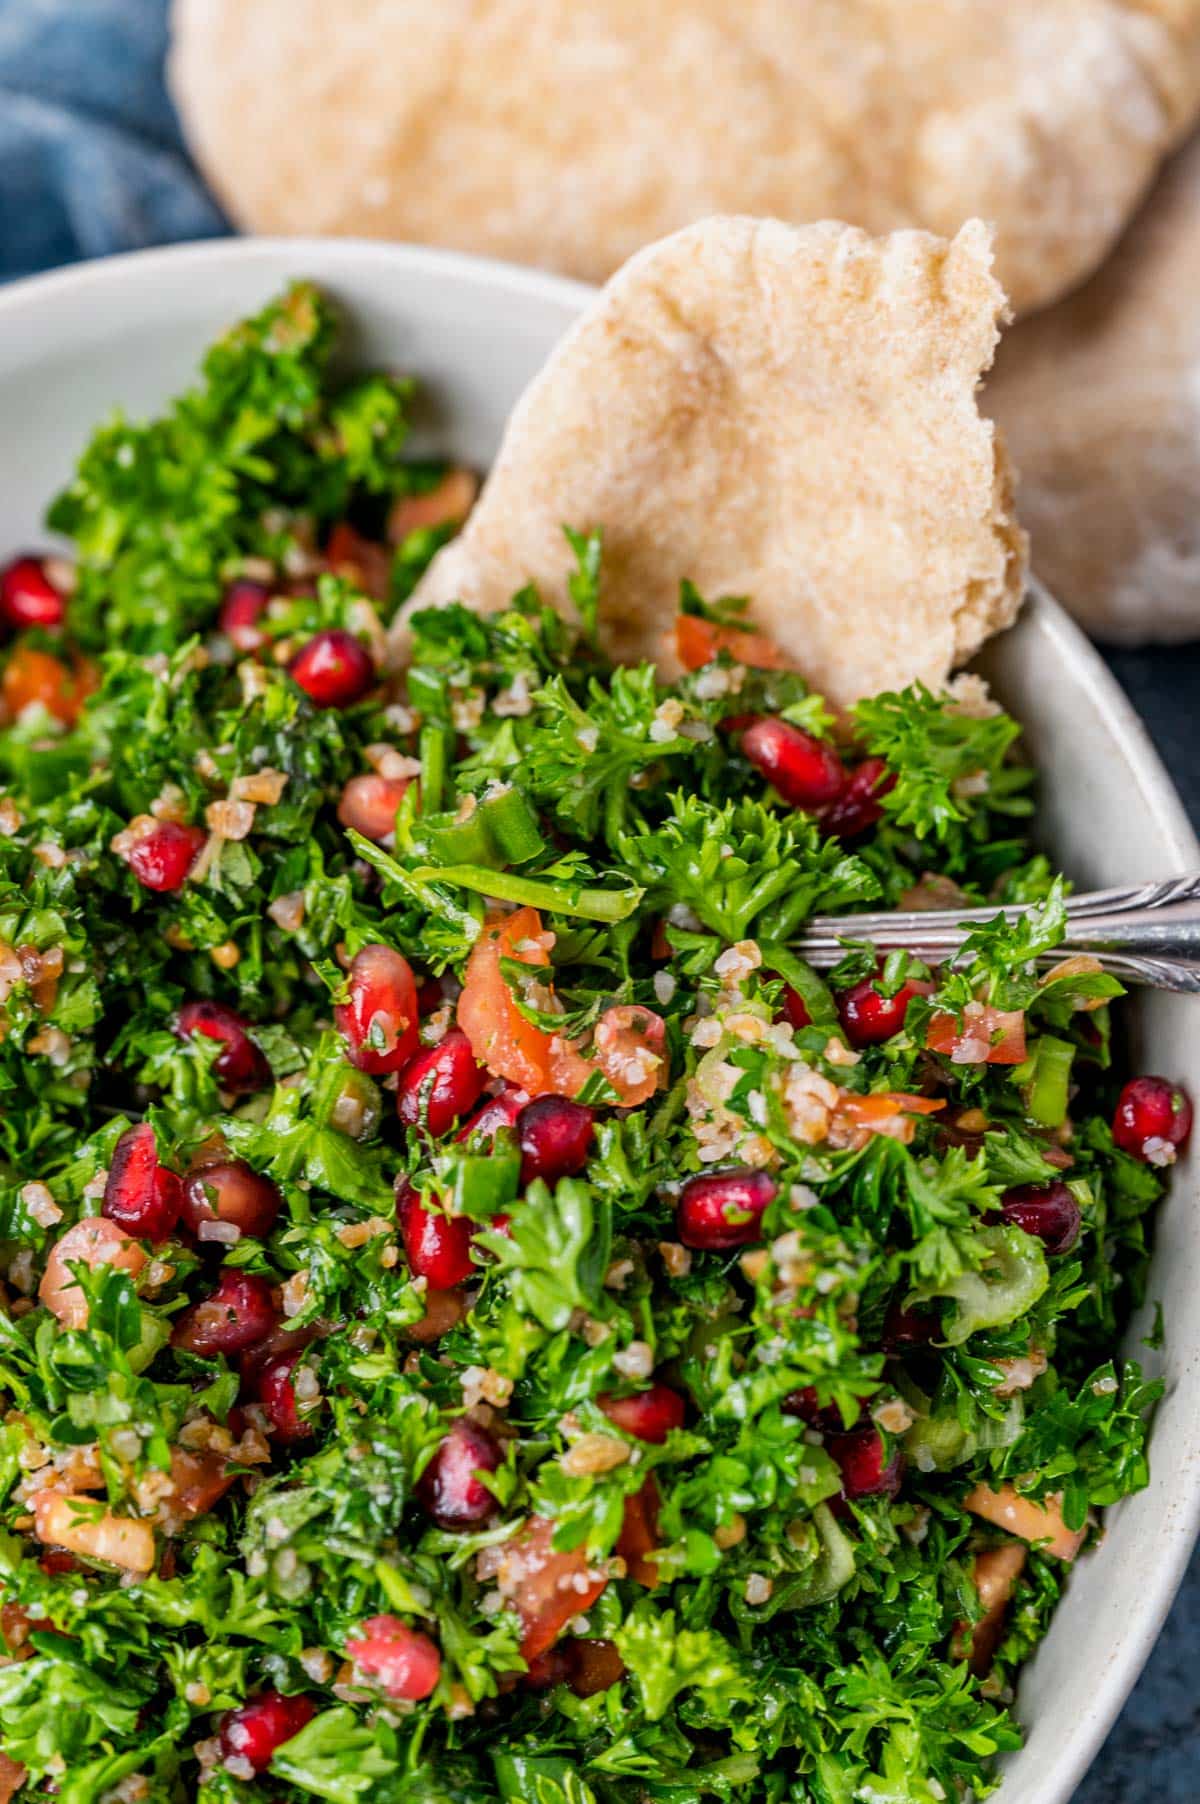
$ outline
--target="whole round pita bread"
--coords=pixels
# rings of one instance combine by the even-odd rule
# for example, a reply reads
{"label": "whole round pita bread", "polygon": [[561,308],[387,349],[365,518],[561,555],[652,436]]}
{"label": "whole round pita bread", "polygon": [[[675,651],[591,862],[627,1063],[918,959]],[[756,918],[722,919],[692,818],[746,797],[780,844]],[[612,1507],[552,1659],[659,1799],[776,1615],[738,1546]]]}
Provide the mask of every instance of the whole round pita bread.
{"label": "whole round pita bread", "polygon": [[170,80],[192,151],[236,222],[257,232],[354,234],[443,244],[602,281],[639,247],[707,214],[737,211],[800,221],[837,216],[877,233],[913,224],[949,235],[975,213],[996,225],[999,275],[1015,308],[1026,311],[1072,287],[1100,262],[1168,151],[1200,109],[1200,0],[740,0],[436,0],[175,0]]}
{"label": "whole round pita bread", "polygon": [[994,428],[977,410],[976,383],[992,359],[1005,298],[994,277],[988,229],[970,221],[951,243],[912,230],[873,240],[852,226],[715,218],[685,229],[635,255],[563,339],[515,408],[494,466],[463,532],[434,559],[394,632],[399,652],[412,610],[458,599],[483,612],[503,607],[530,580],[561,612],[571,613],[564,524],[605,534],[598,626],[607,652],[620,663],[650,658],[667,671],[681,578],[690,578],[707,598],[749,596],[747,623],[768,633],[816,688],[837,705],[920,678],[935,688],[1018,610],[1024,587],[1026,542],[1012,515],[1008,466]]}
{"label": "whole round pita bread", "polygon": [[1110,261],[1079,294],[1008,334],[982,400],[986,410],[1002,423],[1021,471],[1021,513],[1035,535],[1038,572],[1090,632],[1113,642],[1179,641],[1200,634],[1200,142],[1198,138],[1168,167],[1151,200]]}

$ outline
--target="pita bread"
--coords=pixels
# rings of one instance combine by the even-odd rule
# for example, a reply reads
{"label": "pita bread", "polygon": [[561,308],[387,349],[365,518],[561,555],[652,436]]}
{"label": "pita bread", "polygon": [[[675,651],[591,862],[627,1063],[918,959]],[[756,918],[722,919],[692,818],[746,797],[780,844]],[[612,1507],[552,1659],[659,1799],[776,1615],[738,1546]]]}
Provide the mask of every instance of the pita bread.
{"label": "pita bread", "polygon": [[737,212],[795,220],[841,217],[877,233],[915,225],[950,235],[972,214],[996,222],[999,274],[1015,308],[1027,311],[1072,287],[1099,264],[1169,149],[1200,111],[1200,0],[740,0],[418,0],[175,0],[170,79],[191,148],[237,223],[258,232],[350,234],[438,243],[602,281],[641,246],[707,214]]}
{"label": "pita bread", "polygon": [[1200,634],[1200,215],[1200,138],[1170,166],[1147,208],[1108,264],[1079,294],[1007,337],[982,403],[1002,423],[1020,466],[1022,514],[1036,536],[1038,573],[1093,634],[1116,642],[1176,641]]}
{"label": "pita bread", "polygon": [[1003,302],[984,225],[970,221],[951,244],[913,231],[874,241],[855,228],[727,218],[700,222],[641,252],[618,274],[557,348],[512,414],[496,463],[463,533],[437,556],[407,609],[456,600],[486,611],[501,607],[530,579],[561,611],[570,612],[563,523],[605,532],[600,633],[618,661],[662,658],[685,575],[708,597],[752,596],[748,622],[771,635],[822,694],[839,704],[920,678],[934,686],[1017,612],[1023,590],[1025,539],[1012,517],[1008,462],[974,400],[978,377],[992,360]]}

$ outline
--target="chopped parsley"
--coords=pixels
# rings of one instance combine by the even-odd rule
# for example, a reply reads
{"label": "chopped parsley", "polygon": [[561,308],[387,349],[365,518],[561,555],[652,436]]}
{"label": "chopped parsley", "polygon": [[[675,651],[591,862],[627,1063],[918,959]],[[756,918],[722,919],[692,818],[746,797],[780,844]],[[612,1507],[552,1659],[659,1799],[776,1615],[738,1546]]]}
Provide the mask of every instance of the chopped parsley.
{"label": "chopped parsley", "polygon": [[[405,457],[410,381],[338,378],[331,305],[300,283],[209,352],[198,385],[157,422],[103,425],[47,518],[76,544],[73,566],[37,565],[49,608],[27,620],[10,566],[0,678],[0,1388],[1,1599],[0,1745],[28,1782],[70,1804],[332,1800],[332,1804],[620,1804],[624,1800],[925,1804],[991,1790],[993,1755],[1019,1745],[1012,1683],[1043,1633],[1095,1512],[1147,1483],[1147,1423],[1158,1389],[1115,1346],[1140,1289],[1168,1140],[1146,1163],[1112,1138],[1112,1020],[1120,986],[1079,960],[1040,979],[1033,962],[1063,938],[1062,884],[1025,839],[1034,804],[1017,725],[972,684],[865,700],[835,754],[830,713],[794,673],[738,665],[737,604],[706,605],[685,582],[683,613],[712,632],[710,660],[670,686],[650,667],[609,669],[596,646],[601,535],[566,533],[579,636],[527,589],[487,620],[456,606],[415,616],[409,669],[387,670],[387,625],[462,514],[463,475]],[[830,991],[797,943],[810,915],[949,898],[1039,905],[976,931],[953,971],[851,945]],[[746,722],[769,716],[853,771],[881,760],[853,808],[789,806],[742,745]],[[988,1620],[975,1580],[1006,1549],[1008,1588]]]}

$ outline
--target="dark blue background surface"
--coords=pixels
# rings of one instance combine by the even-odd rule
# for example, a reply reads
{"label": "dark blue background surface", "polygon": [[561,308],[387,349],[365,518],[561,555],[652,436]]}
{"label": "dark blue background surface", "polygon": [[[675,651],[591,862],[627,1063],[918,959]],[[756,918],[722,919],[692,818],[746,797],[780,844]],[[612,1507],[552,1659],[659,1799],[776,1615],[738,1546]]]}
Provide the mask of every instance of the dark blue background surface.
{"label": "dark blue background surface", "polygon": [[[184,156],[161,74],[165,43],[164,0],[0,0],[0,279],[114,251],[225,232],[225,223]],[[1200,1797],[1200,1630],[1196,1618],[1200,1579],[1197,1559],[1143,1679],[1076,1800],[1076,1804],[1196,1804]],[[1113,654],[1109,660],[1143,716],[1178,783],[1195,821],[1200,822],[1200,651],[1200,646]]]}

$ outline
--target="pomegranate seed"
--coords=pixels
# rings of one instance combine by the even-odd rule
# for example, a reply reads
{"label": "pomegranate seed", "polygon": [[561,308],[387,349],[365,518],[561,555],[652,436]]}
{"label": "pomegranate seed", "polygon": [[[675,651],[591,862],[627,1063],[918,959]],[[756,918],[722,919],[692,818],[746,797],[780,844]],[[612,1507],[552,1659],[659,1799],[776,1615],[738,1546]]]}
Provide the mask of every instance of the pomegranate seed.
{"label": "pomegranate seed", "polygon": [[663,1444],[672,1430],[683,1427],[686,1408],[684,1398],[675,1390],[663,1383],[656,1383],[648,1389],[635,1395],[620,1398],[602,1394],[598,1399],[599,1407],[612,1422],[625,1432],[651,1444]]}
{"label": "pomegranate seed", "polygon": [[225,1714],[220,1723],[220,1750],[225,1759],[235,1758],[247,1761],[257,1774],[266,1771],[276,1750],[297,1735],[312,1720],[317,1708],[310,1698],[301,1695],[286,1697],[274,1690],[257,1695],[240,1708]]}
{"label": "pomegranate seed", "polygon": [[397,1093],[397,1111],[400,1121],[407,1126],[424,1128],[432,1135],[441,1136],[472,1109],[482,1093],[488,1074],[476,1061],[466,1034],[456,1027],[449,1030],[439,1043],[418,1053],[401,1073]]}
{"label": "pomegranate seed", "polygon": [[25,555],[9,563],[0,574],[0,614],[8,625],[15,629],[34,627],[52,628],[61,625],[65,612],[64,598],[47,576],[43,560],[33,555]]}
{"label": "pomegranate seed", "polygon": [[909,1005],[916,996],[930,994],[932,985],[911,978],[891,997],[884,996],[877,987],[877,979],[871,977],[837,994],[836,1001],[841,1023],[852,1046],[858,1048],[879,1044],[889,1039],[902,1028]]}
{"label": "pomegranate seed", "polygon": [[522,1154],[521,1183],[526,1186],[538,1177],[552,1186],[562,1177],[578,1174],[585,1166],[594,1135],[594,1118],[591,1108],[555,1094],[545,1094],[528,1103],[521,1112],[516,1123],[518,1141]]}
{"label": "pomegranate seed", "polygon": [[846,781],[846,774],[839,755],[834,747],[785,721],[771,717],[759,717],[746,730],[740,743],[743,754],[777,791],[784,801],[795,807],[817,809],[832,801],[841,793]]}
{"label": "pomegranate seed", "polygon": [[878,823],[883,815],[882,798],[895,787],[896,779],[882,758],[872,757],[863,761],[850,775],[843,791],[824,812],[822,819],[825,830],[831,835],[844,839],[856,837]]}
{"label": "pomegranate seed", "polygon": [[848,1500],[877,1495],[895,1496],[900,1488],[904,1461],[898,1449],[889,1461],[883,1436],[873,1423],[849,1432],[829,1436],[824,1446],[841,1471],[844,1495]]}
{"label": "pomegranate seed", "polygon": [[200,828],[164,820],[134,843],[127,855],[127,861],[141,884],[147,889],[157,892],[174,892],[181,889],[198,855],[205,843],[206,836]]}
{"label": "pomegranate seed", "polygon": [[357,952],[348,974],[349,1001],[334,1008],[335,1025],[348,1043],[348,1059],[357,1069],[376,1075],[401,1070],[419,1050],[416,984],[407,959],[390,947],[374,943]]}
{"label": "pomegranate seed", "polygon": [[795,1031],[811,1025],[811,1016],[807,1006],[798,992],[785,982],[781,998],[781,1006],[784,1017]]}
{"label": "pomegranate seed", "polygon": [[301,1351],[296,1351],[278,1357],[268,1362],[258,1374],[255,1386],[258,1400],[270,1421],[272,1437],[281,1445],[290,1445],[311,1437],[314,1431],[312,1422],[300,1413],[293,1377],[294,1369],[301,1357]]}
{"label": "pomegranate seed", "polygon": [[677,1212],[677,1231],[684,1244],[698,1250],[726,1250],[747,1244],[759,1238],[761,1216],[777,1193],[776,1183],[764,1172],[746,1168],[690,1178],[683,1186]]}
{"label": "pomegranate seed", "polygon": [[1044,1185],[1026,1185],[1007,1190],[1000,1201],[1003,1221],[1014,1224],[1041,1241],[1050,1255],[1063,1254],[1074,1246],[1080,1231],[1082,1219],[1079,1205],[1065,1183],[1057,1181]]}
{"label": "pomegranate seed", "polygon": [[271,1069],[263,1053],[250,1037],[247,1025],[235,1011],[215,1001],[197,1000],[185,1004],[180,1011],[176,1028],[182,1037],[189,1038],[197,1034],[222,1043],[224,1048],[213,1062],[212,1070],[222,1088],[236,1094],[246,1094],[269,1086],[272,1081]]}
{"label": "pomegranate seed", "polygon": [[431,1290],[450,1290],[477,1272],[471,1256],[472,1222],[466,1217],[451,1217],[425,1206],[412,1186],[402,1179],[397,1194],[397,1214],[407,1261],[414,1277],[424,1277]]}
{"label": "pomegranate seed", "polygon": [[1193,1111],[1190,1099],[1182,1088],[1159,1076],[1145,1076],[1130,1081],[1123,1087],[1113,1119],[1112,1130],[1116,1145],[1139,1160],[1160,1166],[1173,1164],[1178,1150],[1186,1144],[1192,1128]]}
{"label": "pomegranate seed", "polygon": [[482,1426],[466,1418],[459,1418],[441,1442],[418,1482],[417,1494],[426,1512],[439,1527],[448,1530],[470,1527],[483,1522],[497,1507],[494,1495],[475,1474],[481,1471],[492,1474],[502,1463],[502,1450],[496,1439]]}
{"label": "pomegranate seed", "polygon": [[371,689],[376,680],[376,672],[370,656],[360,642],[349,633],[338,629],[330,629],[317,634],[300,649],[289,666],[291,676],[319,708],[342,708],[357,702]]}
{"label": "pomegranate seed", "polygon": [[193,1233],[198,1233],[202,1224],[218,1221],[233,1224],[245,1235],[261,1239],[271,1230],[282,1205],[282,1196],[278,1188],[269,1178],[257,1173],[242,1159],[213,1161],[191,1173],[183,1184],[182,1217]]}
{"label": "pomegranate seed", "polygon": [[155,1132],[148,1123],[142,1123],[126,1131],[117,1142],[105,1187],[101,1214],[138,1238],[157,1242],[166,1239],[177,1225],[182,1205],[182,1186],[178,1176],[158,1162]]}
{"label": "pomegranate seed", "polygon": [[384,1614],[363,1621],[361,1635],[346,1642],[346,1653],[360,1672],[378,1680],[384,1691],[392,1698],[416,1701],[429,1696],[438,1684],[441,1668],[440,1653],[434,1642],[426,1635],[409,1627],[394,1615]]}
{"label": "pomegranate seed", "polygon": [[819,1427],[828,1433],[841,1434],[846,1433],[846,1425],[840,1409],[834,1404],[821,1407],[815,1386],[807,1386],[790,1393],[784,1398],[780,1406],[783,1413],[797,1417],[814,1427]]}
{"label": "pomegranate seed", "polygon": [[514,1127],[529,1101],[528,1094],[516,1086],[509,1086],[498,1094],[487,1099],[472,1117],[462,1127],[456,1137],[460,1141],[475,1139],[492,1139],[500,1129]]}
{"label": "pomegranate seed", "polygon": [[264,1279],[251,1273],[231,1268],[222,1271],[218,1284],[210,1295],[190,1307],[179,1319],[172,1335],[172,1345],[202,1357],[240,1353],[262,1340],[272,1331],[278,1319],[270,1287]]}
{"label": "pomegranate seed", "polygon": [[356,831],[373,842],[380,843],[394,833],[396,822],[396,813],[410,785],[411,778],[388,779],[376,773],[365,773],[349,779],[343,789],[338,805],[337,818],[344,827]]}
{"label": "pomegranate seed", "polygon": [[218,617],[218,629],[229,637],[238,650],[248,653],[257,649],[263,639],[258,623],[266,611],[271,598],[271,591],[265,584],[249,579],[239,579],[230,584],[225,591]]}
{"label": "pomegranate seed", "polygon": [[894,1298],[887,1308],[882,1333],[882,1345],[886,1351],[895,1351],[903,1348],[926,1345],[936,1338],[939,1331],[939,1324],[936,1317],[904,1307]]}

